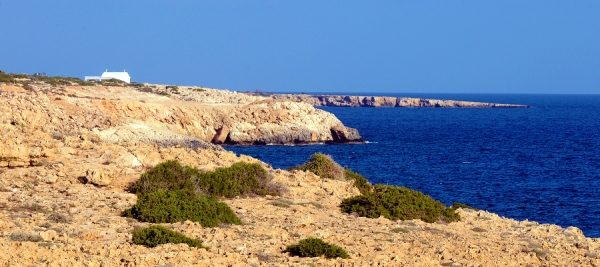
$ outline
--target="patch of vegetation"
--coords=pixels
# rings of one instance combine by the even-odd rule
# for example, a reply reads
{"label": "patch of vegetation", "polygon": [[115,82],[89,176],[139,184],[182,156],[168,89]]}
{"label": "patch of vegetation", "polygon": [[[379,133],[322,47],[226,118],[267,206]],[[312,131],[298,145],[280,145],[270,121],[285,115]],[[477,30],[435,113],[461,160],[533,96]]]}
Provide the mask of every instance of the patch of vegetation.
{"label": "patch of vegetation", "polygon": [[274,206],[285,208],[288,208],[295,204],[293,201],[286,199],[279,199],[272,201],[268,204],[270,204]]}
{"label": "patch of vegetation", "polygon": [[251,194],[262,195],[279,195],[278,191],[275,185],[271,184],[266,171],[260,164],[256,163],[237,162],[226,168],[218,168],[212,172],[201,172],[195,168],[183,166],[177,161],[172,160],[157,165],[153,168],[142,174],[140,178],[131,188],[134,193],[162,190],[183,189],[207,194],[218,197],[232,197]]}
{"label": "patch of vegetation", "polygon": [[290,206],[295,205],[306,206],[311,205],[318,209],[322,209],[324,207],[321,204],[314,201],[305,202],[301,203],[296,203],[290,200],[286,199],[277,199],[270,202],[269,203],[269,204],[280,207],[287,208],[292,207]]}
{"label": "patch of vegetation", "polygon": [[391,230],[394,233],[408,233],[411,231],[405,228],[399,227],[397,228],[395,228]]}
{"label": "patch of vegetation", "polygon": [[25,204],[18,206],[13,207],[11,210],[17,212],[29,212],[46,213],[47,211],[47,209],[43,206],[36,203],[28,203],[30,204]]}
{"label": "patch of vegetation", "polygon": [[157,223],[173,223],[188,220],[200,223],[203,227],[214,227],[221,223],[241,224],[241,220],[237,216],[226,204],[218,201],[213,197],[202,195],[194,195],[194,193],[188,190],[164,190],[147,193],[138,194],[138,199],[135,205],[131,208],[124,211],[122,215],[126,217],[130,217],[144,222]]}
{"label": "patch of vegetation", "polygon": [[137,245],[142,245],[148,247],[155,247],[159,245],[164,244],[170,243],[177,244],[184,243],[191,247],[194,247],[208,249],[208,247],[203,246],[201,240],[193,239],[168,229],[162,226],[154,225],[149,227],[137,229],[132,232],[133,236],[133,243]]}
{"label": "patch of vegetation", "polygon": [[321,153],[316,153],[311,156],[308,162],[304,163],[303,165],[291,167],[289,170],[291,171],[295,170],[310,171],[322,178],[333,179],[337,179],[341,180],[344,176],[344,169],[329,156]]}
{"label": "patch of vegetation", "polygon": [[49,241],[46,241],[38,243],[38,246],[44,248],[50,248],[54,245],[56,245],[53,242]]}
{"label": "patch of vegetation", "polygon": [[344,180],[354,180],[354,186],[358,188],[361,193],[371,192],[372,186],[365,177],[355,172],[348,168],[343,168],[329,156],[321,153],[316,153],[311,156],[308,162],[304,163],[303,165],[291,167],[289,171],[297,170],[310,171],[322,178]]}
{"label": "patch of vegetation", "polygon": [[63,214],[56,212],[54,212],[47,217],[47,220],[54,223],[68,223],[70,222],[70,218],[67,216]]}
{"label": "patch of vegetation", "polygon": [[350,258],[346,250],[342,248],[335,245],[330,244],[318,238],[309,238],[300,240],[298,244],[292,245],[287,246],[284,252],[288,252],[294,255],[302,257],[319,257],[324,255],[327,258],[335,258],[339,257],[343,259],[348,259]]}
{"label": "patch of vegetation", "polygon": [[124,81],[118,79],[112,78],[111,79],[103,80],[97,83],[103,86],[124,86],[128,84]]}
{"label": "patch of vegetation", "polygon": [[475,227],[471,229],[472,231],[481,233],[482,232],[487,232],[487,230],[483,228],[479,227]]}
{"label": "patch of vegetation", "polygon": [[34,234],[25,233],[21,232],[15,232],[10,235],[9,238],[11,241],[30,242],[39,242],[43,241],[43,239],[40,235]]}
{"label": "patch of vegetation", "polygon": [[479,211],[479,209],[473,207],[466,204],[461,203],[457,202],[454,202],[452,206],[450,207],[454,210],[459,209],[457,208],[469,209],[477,211]]}
{"label": "patch of vegetation", "polygon": [[365,177],[355,172],[348,168],[347,167],[344,171],[344,176],[346,180],[354,180],[354,186],[362,193],[360,194],[365,194],[371,191],[373,187],[372,186]]}
{"label": "patch of vegetation", "polygon": [[191,90],[194,90],[192,91],[199,92],[203,92],[207,90],[200,88],[195,88]]}
{"label": "patch of vegetation", "polygon": [[179,93],[179,87],[177,86],[171,85],[169,85],[165,87],[165,89],[170,91],[174,93]]}
{"label": "patch of vegetation", "polygon": [[340,206],[343,211],[347,213],[355,213],[362,217],[375,218],[382,216],[391,220],[405,220],[420,219],[426,222],[432,223],[437,221],[454,222],[460,220],[460,215],[440,202],[434,200],[429,196],[422,193],[405,187],[391,186],[387,186],[378,184],[374,186],[373,191],[354,197],[344,199]]}
{"label": "patch of vegetation", "polygon": [[12,83],[14,82],[14,78],[11,76],[4,73],[3,73],[1,74],[0,75],[0,82],[8,83]]}

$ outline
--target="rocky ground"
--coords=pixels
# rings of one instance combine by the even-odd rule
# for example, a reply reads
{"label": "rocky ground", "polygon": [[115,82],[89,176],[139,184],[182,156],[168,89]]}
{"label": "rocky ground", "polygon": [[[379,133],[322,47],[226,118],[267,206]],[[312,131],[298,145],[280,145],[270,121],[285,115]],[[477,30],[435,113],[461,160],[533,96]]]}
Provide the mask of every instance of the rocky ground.
{"label": "rocky ground", "polygon": [[[121,212],[135,203],[137,197],[124,189],[147,169],[165,160],[174,159],[202,170],[210,170],[239,161],[260,162],[250,157],[234,155],[211,143],[226,118],[230,118],[229,137],[239,132],[250,135],[255,132],[238,130],[236,123],[258,127],[272,115],[268,112],[281,111],[274,120],[289,116],[272,127],[308,120],[337,123],[328,113],[321,113],[299,103],[261,99],[241,94],[215,90],[181,92],[177,95],[163,96],[122,87],[29,87],[0,85],[0,230],[0,266],[600,266],[600,240],[585,237],[579,229],[504,218],[489,212],[458,209],[463,221],[447,224],[362,218],[340,212],[338,206],[343,198],[359,194],[349,181],[324,180],[309,172],[276,170],[263,163],[270,174],[287,189],[281,196],[223,199],[243,221],[242,225],[221,225],[212,229],[190,222],[163,225],[202,241],[210,250],[190,248],[186,245],[166,245],[150,248],[131,244],[131,230],[148,224],[119,216]],[[298,258],[282,252],[285,247],[307,237],[318,237],[347,249],[352,259]],[[317,140],[329,137],[317,135]]]}

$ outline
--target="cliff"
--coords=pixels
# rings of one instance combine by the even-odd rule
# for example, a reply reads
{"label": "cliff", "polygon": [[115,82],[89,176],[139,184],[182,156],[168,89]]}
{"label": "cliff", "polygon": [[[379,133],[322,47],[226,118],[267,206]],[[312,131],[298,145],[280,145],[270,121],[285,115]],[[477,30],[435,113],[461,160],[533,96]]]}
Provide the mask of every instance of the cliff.
{"label": "cliff", "polygon": [[[228,137],[237,132],[263,137],[262,131],[239,130],[235,123],[239,118],[256,127],[270,120],[268,112],[280,112],[282,125],[301,121],[294,114],[312,113],[314,123],[330,121],[324,129],[330,133],[337,121],[313,109],[307,104],[276,101],[228,92],[197,91],[166,97],[120,87],[29,87],[0,85],[0,232],[0,266],[326,266],[600,266],[600,239],[586,238],[579,229],[505,218],[489,212],[458,209],[463,220],[453,223],[425,223],[419,220],[393,221],[384,218],[370,219],[343,213],[338,206],[344,198],[360,194],[350,181],[323,179],[309,172],[276,170],[253,158],[228,152],[210,142],[222,125],[230,126]],[[257,162],[265,167],[269,175],[285,189],[281,196],[223,199],[242,220],[242,225],[222,225],[210,229],[189,221],[163,225],[180,233],[202,240],[211,250],[170,244],[149,248],[132,244],[132,229],[149,225],[120,215],[136,202],[136,195],[128,192],[126,187],[150,167],[170,159],[208,171],[240,161]],[[283,252],[285,247],[307,237],[318,237],[345,248],[352,259],[299,258]]]}
{"label": "cliff", "polygon": [[[0,109],[6,122],[35,128],[47,133],[65,134],[81,131],[92,131],[104,139],[116,142],[124,140],[143,140],[164,143],[186,143],[195,142],[205,147],[207,143],[222,144],[287,144],[333,142],[363,142],[357,130],[345,126],[333,114],[317,109],[306,103],[275,100],[213,89],[182,88],[168,97],[154,93],[142,92],[132,87],[77,86],[64,86],[58,87],[38,84],[23,86],[2,86],[0,90],[1,98]],[[164,86],[155,86],[154,90],[167,94]]]}
{"label": "cliff", "polygon": [[305,102],[315,106],[355,107],[426,107],[430,108],[434,107],[451,108],[530,108],[527,105],[491,103],[451,100],[444,100],[417,98],[401,97],[370,96],[326,95],[283,94],[279,95],[274,95],[274,98]]}

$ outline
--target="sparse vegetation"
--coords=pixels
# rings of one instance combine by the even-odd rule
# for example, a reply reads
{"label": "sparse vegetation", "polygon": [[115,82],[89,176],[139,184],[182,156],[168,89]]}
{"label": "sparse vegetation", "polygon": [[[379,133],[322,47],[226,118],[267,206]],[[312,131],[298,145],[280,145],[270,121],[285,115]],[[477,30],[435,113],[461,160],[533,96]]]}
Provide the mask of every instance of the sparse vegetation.
{"label": "sparse vegetation", "polygon": [[237,216],[226,204],[218,201],[213,197],[202,195],[194,195],[194,193],[188,190],[166,190],[140,194],[139,193],[137,203],[131,208],[124,211],[122,215],[126,217],[131,217],[144,222],[157,223],[173,223],[188,220],[197,222],[206,227],[214,227],[221,223],[241,224],[241,220]]}
{"label": "sparse vegetation", "polygon": [[36,234],[32,234],[20,232],[15,232],[10,235],[9,238],[11,241],[30,242],[39,242],[43,241],[43,239],[40,235]]}
{"label": "sparse vegetation", "polygon": [[452,206],[450,207],[454,210],[459,209],[457,208],[469,209],[477,211],[479,211],[479,209],[473,207],[466,204],[461,203],[457,202],[454,202]]}
{"label": "sparse vegetation", "polygon": [[183,189],[207,194],[219,197],[232,197],[249,194],[264,195],[278,195],[278,191],[277,186],[270,183],[270,179],[262,166],[257,163],[252,163],[238,162],[226,168],[218,168],[212,172],[201,172],[195,168],[183,166],[177,161],[172,160],[157,165],[153,168],[141,175],[140,179],[130,188],[134,193],[145,192],[149,192],[161,190]]}
{"label": "sparse vegetation", "polygon": [[258,164],[239,162],[227,168],[218,168],[212,172],[201,172],[195,168],[182,166],[176,159],[159,164],[142,174],[139,180],[130,187],[130,191],[138,195],[137,203],[131,208],[124,211],[122,215],[147,222],[160,223],[171,223],[187,220],[196,221],[206,227],[214,227],[221,223],[241,224],[240,220],[230,208],[224,203],[217,201],[216,197],[233,197],[243,195],[260,195],[271,194],[276,195],[275,187],[270,183],[266,171]]}
{"label": "sparse vegetation", "polygon": [[365,194],[371,191],[373,187],[372,186],[365,177],[355,172],[348,168],[347,167],[344,171],[344,176],[346,180],[354,180],[354,186],[362,193],[360,194]]}
{"label": "sparse vegetation", "polygon": [[397,227],[399,228],[395,228],[391,230],[394,233],[408,233],[411,231],[407,229],[402,227]]}
{"label": "sparse vegetation", "polygon": [[47,212],[47,209],[43,206],[36,203],[28,203],[22,205],[13,207],[11,210],[17,212],[45,213]]}
{"label": "sparse vegetation", "polygon": [[321,153],[316,153],[311,156],[308,162],[304,163],[303,165],[291,167],[289,171],[297,170],[310,171],[322,178],[344,180],[354,180],[354,186],[358,188],[361,193],[371,192],[372,186],[365,177],[355,172],[348,168],[343,168],[329,156]]}
{"label": "sparse vegetation", "polygon": [[67,216],[63,214],[56,212],[54,212],[47,217],[47,220],[54,223],[68,223],[70,222],[70,218]]}
{"label": "sparse vegetation", "polygon": [[292,245],[287,246],[284,252],[288,252],[294,255],[302,257],[319,257],[324,255],[327,258],[335,258],[339,257],[344,259],[348,259],[350,258],[346,250],[338,246],[330,244],[318,238],[308,238],[306,239],[300,240],[298,244]]}
{"label": "sparse vegetation", "polygon": [[155,247],[162,244],[172,243],[175,244],[184,243],[191,247],[194,247],[208,249],[208,247],[203,246],[201,240],[193,239],[168,229],[162,226],[154,225],[149,227],[137,229],[132,232],[133,236],[133,243],[137,245],[142,245],[148,247]]}
{"label": "sparse vegetation", "polygon": [[286,199],[277,199],[270,202],[268,203],[274,206],[276,206],[284,208],[288,208],[294,205],[306,206],[310,205],[318,209],[322,209],[323,205],[314,201],[296,203],[290,200]]}
{"label": "sparse vegetation", "polygon": [[420,219],[426,222],[432,223],[437,221],[452,222],[460,220],[460,215],[456,213],[453,209],[448,208],[440,202],[434,200],[429,196],[417,191],[405,187],[378,185],[374,186],[373,191],[362,195],[344,199],[340,206],[343,211],[349,213],[356,213],[361,217],[376,218],[383,216],[391,220],[403,220]]}
{"label": "sparse vegetation", "polygon": [[483,232],[487,232],[487,230],[483,228],[479,227],[475,227],[471,229],[472,231],[480,233]]}
{"label": "sparse vegetation", "polygon": [[290,171],[295,170],[310,171],[322,178],[331,179],[343,179],[344,175],[344,169],[329,156],[321,153],[316,153],[311,156],[310,160],[302,165],[289,168]]}

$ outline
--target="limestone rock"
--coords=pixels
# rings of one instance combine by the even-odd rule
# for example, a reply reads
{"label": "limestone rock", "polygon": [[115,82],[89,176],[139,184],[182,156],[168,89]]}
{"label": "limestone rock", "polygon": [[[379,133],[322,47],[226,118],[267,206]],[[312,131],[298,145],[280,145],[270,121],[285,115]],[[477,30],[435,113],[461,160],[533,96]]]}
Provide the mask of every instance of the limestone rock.
{"label": "limestone rock", "polygon": [[111,180],[108,174],[106,174],[104,170],[100,169],[87,169],[86,172],[85,178],[87,182],[91,183],[98,186],[106,186],[110,184]]}

